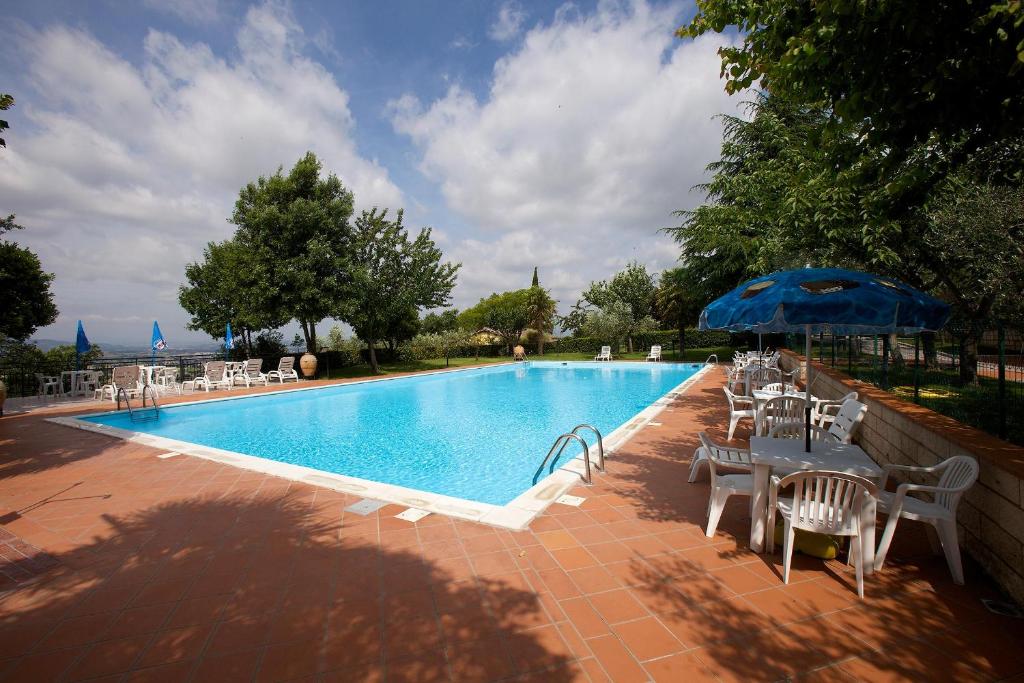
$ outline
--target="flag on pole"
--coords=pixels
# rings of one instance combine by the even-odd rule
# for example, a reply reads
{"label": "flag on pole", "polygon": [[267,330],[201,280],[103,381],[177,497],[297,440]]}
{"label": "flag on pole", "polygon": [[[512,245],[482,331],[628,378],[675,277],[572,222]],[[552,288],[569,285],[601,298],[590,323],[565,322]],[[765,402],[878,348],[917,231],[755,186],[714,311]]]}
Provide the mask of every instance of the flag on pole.
{"label": "flag on pole", "polygon": [[76,370],[79,370],[79,360],[81,354],[88,353],[91,348],[91,344],[85,334],[83,325],[80,319],[78,323],[76,341]]}
{"label": "flag on pole", "polygon": [[225,346],[225,360],[227,359],[229,350],[233,349],[234,343],[230,322],[226,325]]}
{"label": "flag on pole", "polygon": [[167,346],[157,321],[154,321],[153,326],[151,342],[152,351],[163,351]]}

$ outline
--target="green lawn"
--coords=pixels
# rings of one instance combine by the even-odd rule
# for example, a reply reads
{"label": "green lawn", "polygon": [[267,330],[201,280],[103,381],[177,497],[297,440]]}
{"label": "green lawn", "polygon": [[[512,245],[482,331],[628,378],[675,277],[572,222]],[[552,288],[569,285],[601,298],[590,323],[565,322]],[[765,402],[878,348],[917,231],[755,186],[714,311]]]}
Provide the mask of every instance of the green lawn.
{"label": "green lawn", "polygon": [[[442,369],[446,367],[445,358],[420,361],[411,361],[387,363],[380,363],[381,376],[396,373],[416,372]],[[683,359],[677,359],[673,353],[666,353],[664,357],[666,361],[683,360],[691,362],[703,362],[711,354],[717,354],[719,360],[726,361],[731,360],[734,350],[729,347],[703,348],[687,349]],[[371,377],[373,374],[368,364],[341,368],[331,368],[330,379]],[[508,356],[499,357],[463,358],[453,358],[448,360],[447,367],[460,367],[477,364],[507,362]],[[579,353],[559,353],[540,356],[530,355],[531,359],[556,361],[579,360],[593,360],[593,354]],[[646,351],[613,355],[618,360],[643,360],[648,355]]]}

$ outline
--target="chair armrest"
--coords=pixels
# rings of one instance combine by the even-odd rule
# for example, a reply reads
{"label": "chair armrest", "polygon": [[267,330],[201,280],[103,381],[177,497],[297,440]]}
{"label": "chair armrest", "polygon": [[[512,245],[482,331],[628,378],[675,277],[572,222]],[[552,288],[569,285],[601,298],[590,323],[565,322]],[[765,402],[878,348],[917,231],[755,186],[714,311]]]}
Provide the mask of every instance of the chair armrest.
{"label": "chair armrest", "polygon": [[931,473],[936,471],[941,468],[941,464],[930,467],[914,466],[891,464],[886,464],[882,466],[883,473],[880,482],[880,489],[884,489],[891,472],[896,471]]}
{"label": "chair armrest", "polygon": [[734,395],[733,400],[734,403],[746,403],[753,404],[754,402],[754,398],[745,396]]}

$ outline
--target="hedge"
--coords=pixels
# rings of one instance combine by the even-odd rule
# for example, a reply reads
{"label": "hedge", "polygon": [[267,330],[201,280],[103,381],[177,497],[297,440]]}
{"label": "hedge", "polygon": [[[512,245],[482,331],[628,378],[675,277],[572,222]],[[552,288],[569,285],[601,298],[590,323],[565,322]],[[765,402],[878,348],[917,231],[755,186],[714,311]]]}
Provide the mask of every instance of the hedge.
{"label": "hedge", "polygon": [[[610,344],[607,340],[591,337],[564,337],[545,343],[545,352],[558,353],[598,353],[601,346]],[[739,345],[739,341],[727,332],[715,331],[702,331],[695,329],[687,329],[685,335],[686,348],[702,348]],[[647,349],[656,344],[672,348],[678,344],[678,330],[663,330],[642,333],[634,337],[634,349],[638,351]],[[613,351],[618,351],[617,345],[612,342]]]}

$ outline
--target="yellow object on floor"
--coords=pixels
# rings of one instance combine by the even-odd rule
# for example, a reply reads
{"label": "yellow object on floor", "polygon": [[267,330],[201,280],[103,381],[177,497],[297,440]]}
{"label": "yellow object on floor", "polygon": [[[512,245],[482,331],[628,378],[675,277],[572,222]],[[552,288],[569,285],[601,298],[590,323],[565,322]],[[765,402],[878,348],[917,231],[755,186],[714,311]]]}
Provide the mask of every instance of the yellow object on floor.
{"label": "yellow object on floor", "polygon": [[[810,556],[828,560],[836,558],[839,550],[839,542],[831,536],[813,533],[798,529],[795,534],[794,545],[794,550]],[[774,531],[775,545],[781,549],[783,542],[784,524],[780,521],[776,526]]]}

